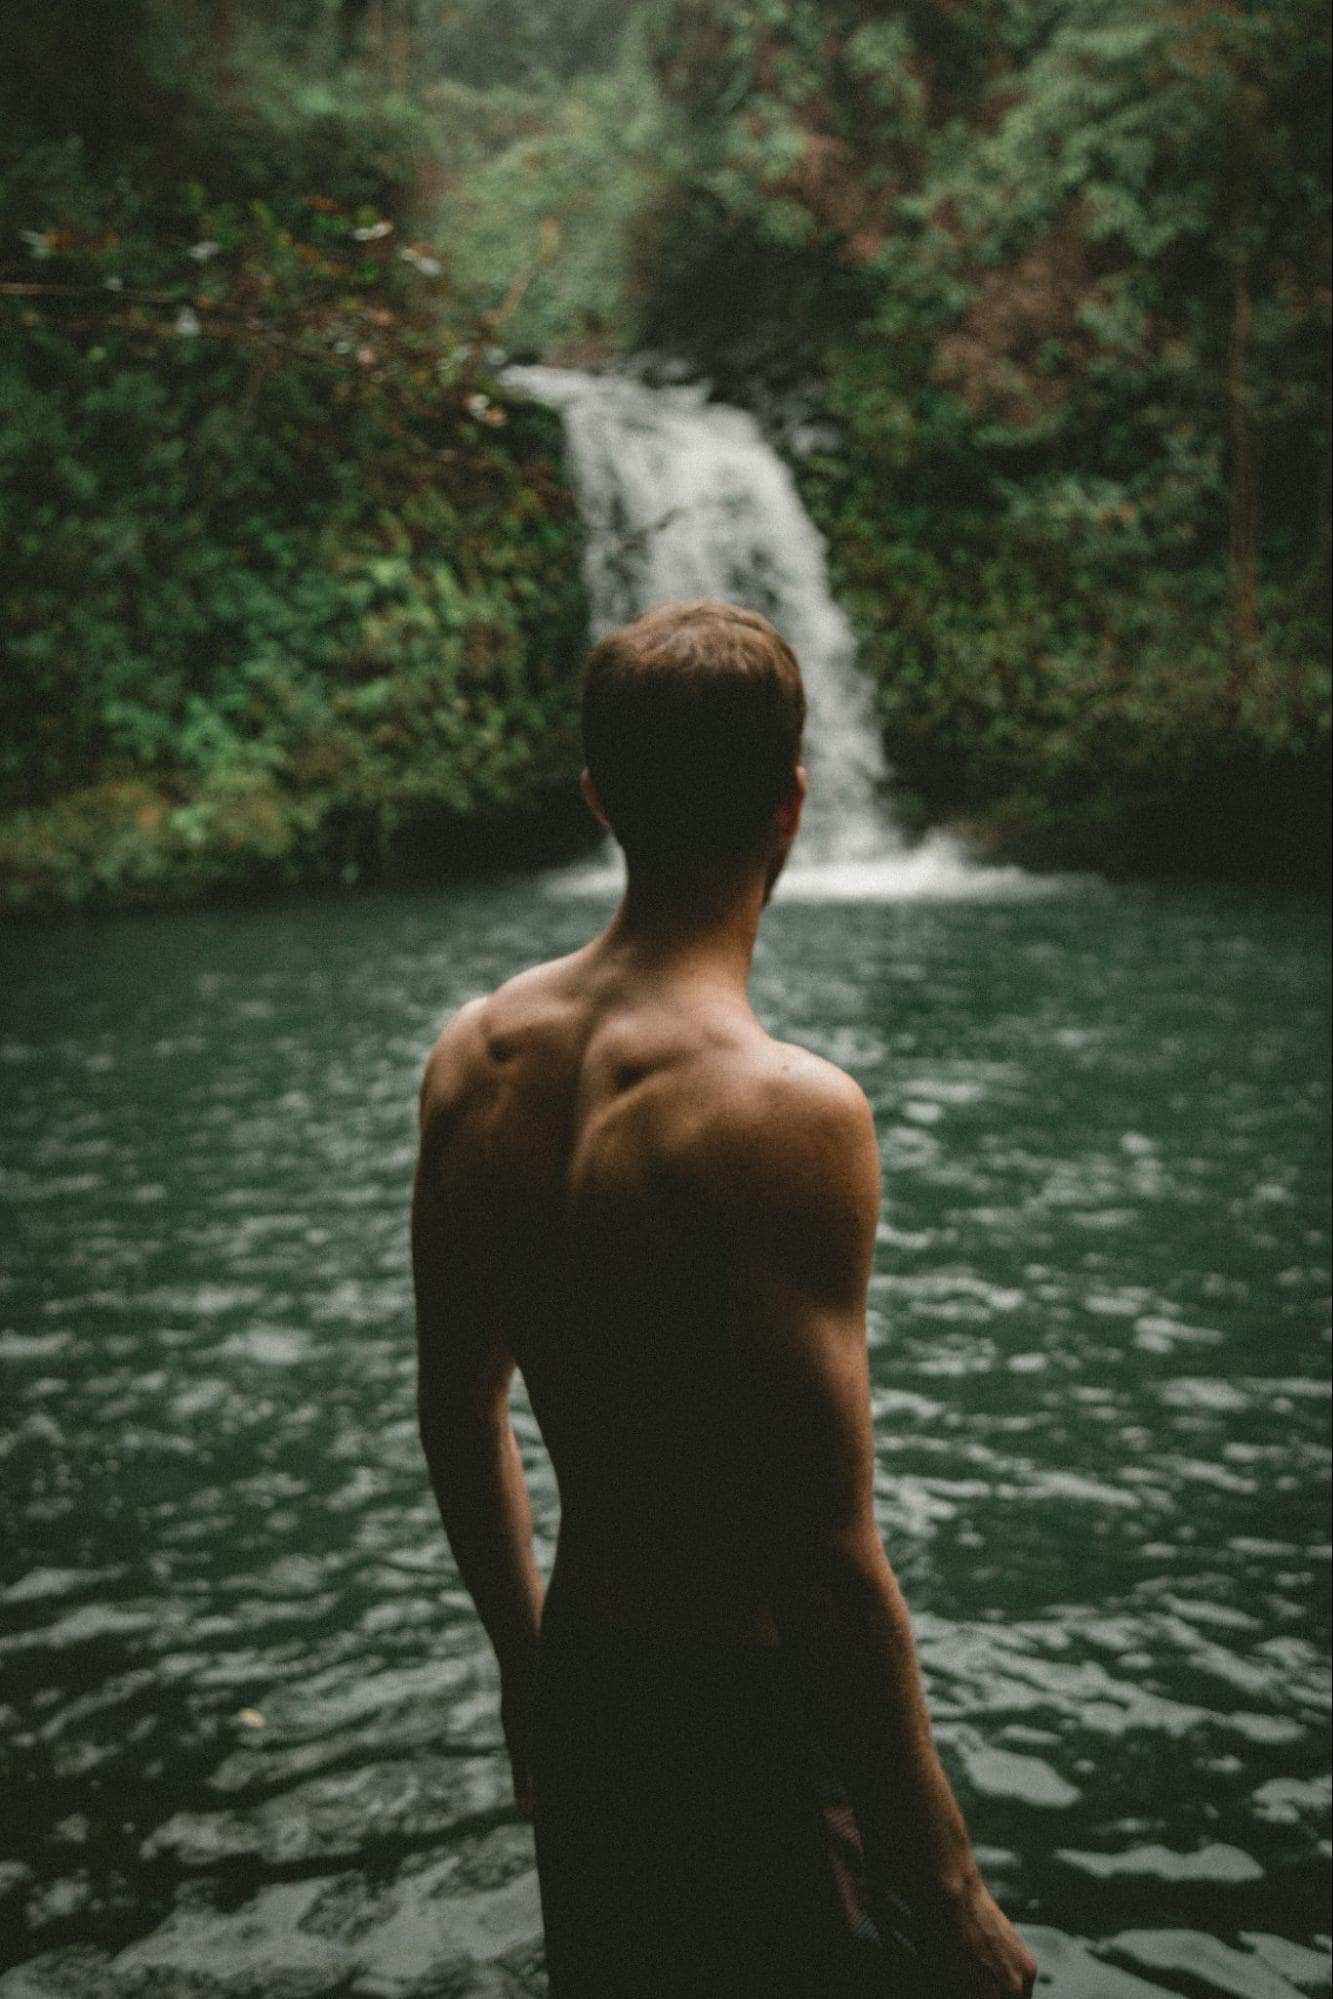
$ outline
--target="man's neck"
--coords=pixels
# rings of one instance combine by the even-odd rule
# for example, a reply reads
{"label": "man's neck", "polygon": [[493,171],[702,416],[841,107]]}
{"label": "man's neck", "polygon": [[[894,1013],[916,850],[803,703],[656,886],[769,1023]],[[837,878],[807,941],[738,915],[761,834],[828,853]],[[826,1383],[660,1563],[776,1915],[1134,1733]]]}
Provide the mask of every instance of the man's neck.
{"label": "man's neck", "polygon": [[597,944],[604,957],[658,976],[669,973],[729,987],[742,997],[746,995],[759,922],[766,899],[766,873],[756,868],[706,894],[672,892],[649,877],[631,871],[619,909]]}

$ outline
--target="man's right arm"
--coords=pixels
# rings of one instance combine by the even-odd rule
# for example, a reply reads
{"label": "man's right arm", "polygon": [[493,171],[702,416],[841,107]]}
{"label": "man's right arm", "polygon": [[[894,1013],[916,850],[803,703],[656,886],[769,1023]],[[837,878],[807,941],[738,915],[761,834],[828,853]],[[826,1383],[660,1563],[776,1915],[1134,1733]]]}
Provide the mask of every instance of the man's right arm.
{"label": "man's right arm", "polygon": [[833,1067],[793,1050],[786,1068],[772,1076],[736,1132],[729,1164],[731,1326],[740,1373],[747,1383],[746,1468],[762,1539],[757,1551],[779,1632],[796,1649],[857,1813],[873,1882],[899,1895],[925,1917],[938,1973],[956,1999],[996,1999],[1030,1992],[1036,1963],[981,1883],[967,1830],[935,1749],[907,1610],[881,1545],[873,1511],[873,1448],[865,1322],[867,1293],[880,1199],[879,1159],[872,1114],[859,1086]]}

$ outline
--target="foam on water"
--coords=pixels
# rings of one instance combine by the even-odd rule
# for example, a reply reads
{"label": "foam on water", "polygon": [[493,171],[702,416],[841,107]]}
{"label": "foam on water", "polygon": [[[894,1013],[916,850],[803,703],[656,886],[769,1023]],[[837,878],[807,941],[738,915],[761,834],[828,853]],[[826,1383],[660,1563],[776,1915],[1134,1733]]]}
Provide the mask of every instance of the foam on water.
{"label": "foam on water", "polygon": [[[856,858],[804,859],[802,843],[776,885],[773,900],[784,902],[889,902],[975,900],[1041,896],[1066,890],[1072,878],[1060,875],[1037,876],[1015,866],[978,866],[967,859],[957,841],[936,832],[913,848],[893,848],[880,854]],[[595,857],[550,871],[544,878],[548,892],[567,899],[617,900],[625,885],[624,859],[612,841]]]}

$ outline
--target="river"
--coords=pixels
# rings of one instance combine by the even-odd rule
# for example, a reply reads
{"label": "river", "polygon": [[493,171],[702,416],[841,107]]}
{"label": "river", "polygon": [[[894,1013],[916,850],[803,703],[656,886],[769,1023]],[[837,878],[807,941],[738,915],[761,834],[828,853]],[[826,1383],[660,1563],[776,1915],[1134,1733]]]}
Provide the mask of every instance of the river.
{"label": "river", "polygon": [[[1329,1990],[1327,928],[1313,905],[1198,889],[1134,888],[976,868],[944,837],[909,849],[892,828],[890,783],[815,531],[753,420],[685,390],[526,370],[525,387],[562,406],[585,511],[594,629],[667,597],[730,595],[771,613],[798,646],[811,701],[808,823],[760,935],[751,997],[764,1024],[849,1068],[875,1106],[887,1186],[869,1316],[881,1529],[915,1614],[937,1731],[993,1885],[1038,1949],[1053,1999],[1288,1999]],[[15,931],[3,977],[0,1328],[4,1534],[0,1555],[1,1999],[501,1999],[545,1990],[531,1838],[508,1804],[492,1661],[440,1535],[415,1435],[407,1222],[417,1082],[433,1034],[461,1000],[592,935],[612,911],[616,870],[604,856],[569,870],[413,896],[380,894]],[[557,1527],[550,1469],[521,1397],[515,1409],[544,1564]]]}
{"label": "river", "polygon": [[[492,1665],[435,1521],[414,1432],[406,1217],[416,1077],[435,1028],[462,998],[591,933],[610,905],[527,879],[432,894],[126,919],[29,932],[5,1005],[0,1377],[4,1387],[3,1848],[9,1999],[44,1996],[538,1993],[539,1920],[529,1836],[506,1805]],[[1037,1943],[1060,1999],[1125,1999],[1150,1993],[1287,1995],[1328,1990],[1327,1504],[1326,935],[1315,911],[1228,894],[1070,884],[1044,896],[774,903],[761,934],[752,995],[763,1020],[851,1068],[876,1107],[887,1186],[870,1317],[882,1530],[914,1610],[941,1740],[996,1887]],[[544,1562],[555,1531],[553,1489],[531,1420],[518,1411]]]}

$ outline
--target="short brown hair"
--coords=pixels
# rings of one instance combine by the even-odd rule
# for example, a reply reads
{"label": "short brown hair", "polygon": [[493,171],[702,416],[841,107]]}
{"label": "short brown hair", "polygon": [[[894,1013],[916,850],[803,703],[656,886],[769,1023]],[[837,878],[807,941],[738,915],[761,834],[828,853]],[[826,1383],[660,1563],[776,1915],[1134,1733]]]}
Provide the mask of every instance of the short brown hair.
{"label": "short brown hair", "polygon": [[804,689],[795,655],[770,622],[756,612],[705,600],[659,607],[610,633],[592,650],[583,679],[582,714],[585,763],[627,860],[680,874],[706,873],[711,863],[738,860],[759,853],[776,807],[791,794],[805,717]]}

